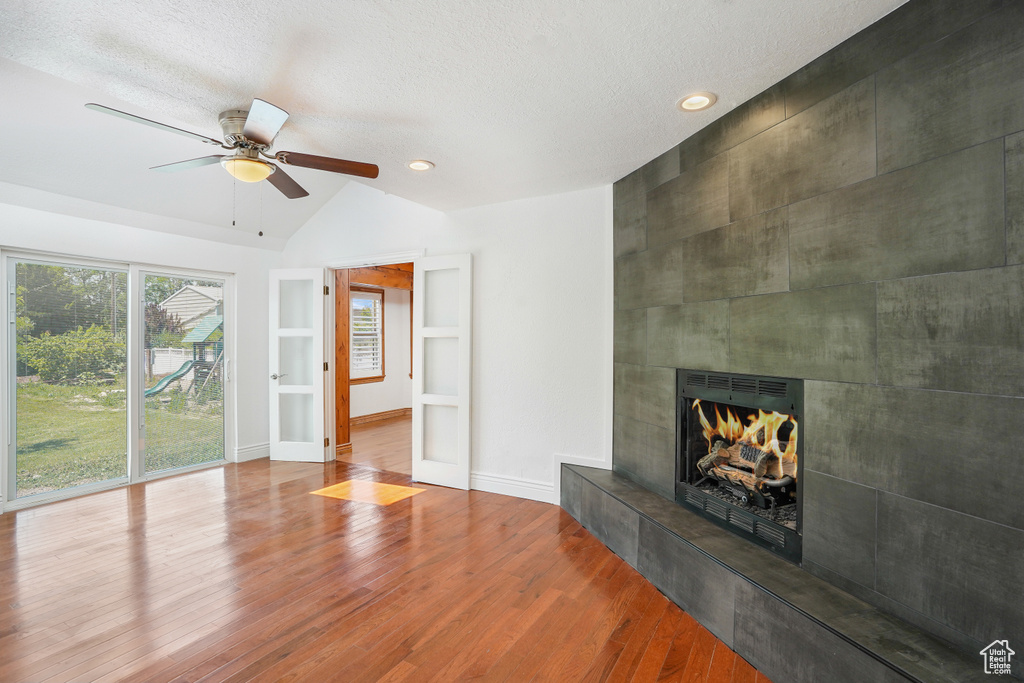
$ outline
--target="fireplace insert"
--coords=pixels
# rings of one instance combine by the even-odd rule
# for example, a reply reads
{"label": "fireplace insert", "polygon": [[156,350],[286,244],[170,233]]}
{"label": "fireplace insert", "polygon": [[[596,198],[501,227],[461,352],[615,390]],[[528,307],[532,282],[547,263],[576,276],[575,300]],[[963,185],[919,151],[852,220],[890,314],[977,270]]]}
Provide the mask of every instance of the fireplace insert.
{"label": "fireplace insert", "polygon": [[684,369],[677,369],[677,425],[676,500],[715,523],[796,563],[801,561],[801,472],[800,420],[803,412],[803,380]]}

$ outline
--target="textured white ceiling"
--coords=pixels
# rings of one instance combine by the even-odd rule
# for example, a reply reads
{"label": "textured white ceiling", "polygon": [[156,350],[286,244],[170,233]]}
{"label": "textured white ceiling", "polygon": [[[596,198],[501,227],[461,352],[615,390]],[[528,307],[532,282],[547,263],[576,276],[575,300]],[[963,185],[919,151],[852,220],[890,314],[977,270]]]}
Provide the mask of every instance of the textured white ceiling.
{"label": "textured white ceiling", "polygon": [[[227,227],[250,231],[262,226],[268,235],[286,239],[346,182],[345,177],[306,169],[287,170],[312,196],[288,201],[268,185],[236,185],[218,165],[171,175],[145,171],[149,166],[212,154],[213,147],[84,109],[91,100],[219,139],[218,112],[246,107],[255,95],[292,113],[274,147],[379,164],[380,179],[358,181],[437,209],[446,210],[591,187],[616,180],[902,4],[903,0],[524,0],[502,2],[454,0],[292,0],[179,0],[159,3],[136,0],[4,0],[0,12],[0,122],[7,162],[0,170],[0,181],[164,216]],[[673,107],[678,97],[698,89],[718,93],[720,103],[706,113],[682,114]],[[415,174],[404,165],[417,157],[437,163],[435,171]]]}

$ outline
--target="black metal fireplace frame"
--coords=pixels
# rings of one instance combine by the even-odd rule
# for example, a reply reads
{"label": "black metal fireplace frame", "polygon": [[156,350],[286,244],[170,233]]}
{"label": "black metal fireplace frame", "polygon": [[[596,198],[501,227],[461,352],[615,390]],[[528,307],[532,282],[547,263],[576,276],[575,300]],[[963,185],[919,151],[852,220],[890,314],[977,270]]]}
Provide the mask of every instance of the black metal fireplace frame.
{"label": "black metal fireplace frame", "polygon": [[795,531],[710,495],[686,482],[686,473],[692,471],[691,454],[686,451],[691,427],[687,401],[698,398],[707,401],[789,414],[794,416],[801,428],[804,411],[803,381],[798,379],[716,372],[691,369],[677,369],[677,406],[675,496],[677,502],[716,524],[799,565],[802,558],[802,496],[805,430],[801,429],[797,463],[797,527]]}

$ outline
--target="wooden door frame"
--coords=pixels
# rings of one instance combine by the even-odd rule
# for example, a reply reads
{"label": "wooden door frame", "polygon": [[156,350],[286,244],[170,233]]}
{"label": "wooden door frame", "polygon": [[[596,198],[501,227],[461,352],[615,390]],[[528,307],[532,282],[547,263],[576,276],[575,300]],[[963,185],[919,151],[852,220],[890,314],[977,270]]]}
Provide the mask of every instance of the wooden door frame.
{"label": "wooden door frame", "polygon": [[352,283],[406,290],[410,291],[410,309],[412,304],[413,278],[412,261],[334,269],[334,291],[335,319],[334,323],[335,351],[334,357],[336,454],[351,452],[351,396],[349,348],[351,300],[350,294]]}

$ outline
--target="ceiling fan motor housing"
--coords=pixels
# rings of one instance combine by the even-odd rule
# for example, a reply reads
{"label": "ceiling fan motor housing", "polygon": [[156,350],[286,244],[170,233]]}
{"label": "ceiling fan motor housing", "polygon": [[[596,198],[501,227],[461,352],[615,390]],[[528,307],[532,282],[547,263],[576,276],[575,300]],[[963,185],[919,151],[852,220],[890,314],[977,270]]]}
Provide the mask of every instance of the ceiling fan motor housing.
{"label": "ceiling fan motor housing", "polygon": [[256,144],[245,137],[243,133],[243,129],[249,112],[246,110],[235,109],[221,112],[219,116],[219,123],[222,129],[225,140],[230,146],[237,146],[241,143]]}

